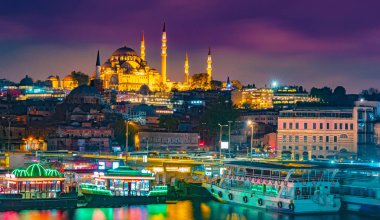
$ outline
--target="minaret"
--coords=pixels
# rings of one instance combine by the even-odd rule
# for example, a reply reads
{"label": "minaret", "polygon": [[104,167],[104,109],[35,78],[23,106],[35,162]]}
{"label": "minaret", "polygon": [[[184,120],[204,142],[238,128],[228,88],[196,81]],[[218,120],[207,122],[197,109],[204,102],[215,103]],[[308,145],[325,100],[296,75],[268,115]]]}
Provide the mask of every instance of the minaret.
{"label": "minaret", "polygon": [[141,42],[140,53],[141,59],[145,61],[145,46],[144,31],[142,34]]}
{"label": "minaret", "polygon": [[98,79],[100,79],[101,66],[100,63],[100,58],[99,49],[97,54],[96,69],[96,74],[95,78]]}
{"label": "minaret", "polygon": [[231,88],[231,85],[229,75],[226,82],[226,88],[229,89]]}
{"label": "minaret", "polygon": [[207,67],[206,71],[207,69],[208,79],[208,83],[211,83],[212,75],[212,63],[211,54],[211,50],[209,47],[207,62]]}
{"label": "minaret", "polygon": [[166,63],[167,51],[166,53],[167,48],[166,41],[167,43],[166,33],[165,22],[163,26],[162,40],[162,44],[161,48],[162,50],[161,54],[162,60],[161,69],[162,81],[165,85],[166,81]]}
{"label": "minaret", "polygon": [[184,70],[184,75],[185,79],[184,77],[184,81],[187,85],[189,82],[189,66],[188,55],[186,51],[185,61]]}

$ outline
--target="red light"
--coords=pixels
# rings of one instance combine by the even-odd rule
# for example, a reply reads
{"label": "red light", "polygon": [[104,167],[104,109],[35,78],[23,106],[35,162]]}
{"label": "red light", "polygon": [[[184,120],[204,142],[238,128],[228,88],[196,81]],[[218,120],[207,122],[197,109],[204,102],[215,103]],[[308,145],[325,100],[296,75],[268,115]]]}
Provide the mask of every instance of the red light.
{"label": "red light", "polygon": [[199,145],[198,143],[199,146],[204,146],[205,144],[205,142],[203,141],[199,141]]}

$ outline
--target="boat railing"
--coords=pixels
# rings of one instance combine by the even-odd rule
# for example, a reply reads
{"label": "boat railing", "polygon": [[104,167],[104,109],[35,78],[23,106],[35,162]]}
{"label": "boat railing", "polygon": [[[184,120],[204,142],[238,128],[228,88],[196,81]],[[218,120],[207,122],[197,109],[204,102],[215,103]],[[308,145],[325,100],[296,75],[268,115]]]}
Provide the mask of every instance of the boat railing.
{"label": "boat railing", "polygon": [[[291,182],[327,182],[336,181],[339,179],[335,178],[331,178],[317,177],[291,177],[286,181]],[[277,176],[269,175],[252,175],[241,173],[236,173],[236,176],[239,176],[243,178],[247,178],[262,179],[267,180],[265,179],[272,180],[278,180],[283,181],[286,179],[286,175]],[[234,174],[231,175],[234,176]],[[238,175],[241,174],[243,175]]]}

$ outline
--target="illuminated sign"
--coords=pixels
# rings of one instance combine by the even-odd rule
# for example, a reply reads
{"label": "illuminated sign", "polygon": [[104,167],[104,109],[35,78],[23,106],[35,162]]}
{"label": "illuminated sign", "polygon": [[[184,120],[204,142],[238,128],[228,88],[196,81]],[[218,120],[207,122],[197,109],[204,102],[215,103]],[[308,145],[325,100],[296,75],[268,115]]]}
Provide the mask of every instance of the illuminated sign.
{"label": "illuminated sign", "polygon": [[229,148],[228,143],[229,142],[221,142],[221,149],[228,149]]}

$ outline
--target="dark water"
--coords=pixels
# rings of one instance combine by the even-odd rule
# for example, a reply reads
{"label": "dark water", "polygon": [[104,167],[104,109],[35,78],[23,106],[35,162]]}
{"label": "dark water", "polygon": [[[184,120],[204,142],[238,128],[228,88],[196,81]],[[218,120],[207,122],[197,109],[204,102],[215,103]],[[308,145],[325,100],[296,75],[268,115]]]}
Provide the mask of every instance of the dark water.
{"label": "dark water", "polygon": [[0,213],[0,219],[15,220],[24,220],[29,219],[42,220],[57,219],[55,220],[65,219],[88,220],[86,219],[101,220],[121,219],[142,220],[146,219],[153,220],[164,220],[168,219],[179,220],[220,220],[224,219],[233,220],[240,220],[263,219],[268,220],[272,219],[291,220],[314,220],[318,219],[329,220],[354,220],[375,219],[352,213],[346,213],[319,215],[310,215],[294,216],[276,213],[259,209],[223,204],[212,200],[207,202],[195,201],[183,201],[176,204],[149,205],[139,206],[133,206],[121,208],[84,208],[68,211],[51,210],[47,211],[32,211],[10,212],[4,212]]}

